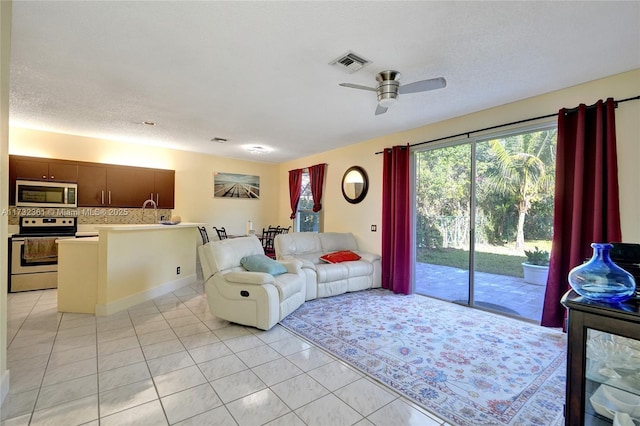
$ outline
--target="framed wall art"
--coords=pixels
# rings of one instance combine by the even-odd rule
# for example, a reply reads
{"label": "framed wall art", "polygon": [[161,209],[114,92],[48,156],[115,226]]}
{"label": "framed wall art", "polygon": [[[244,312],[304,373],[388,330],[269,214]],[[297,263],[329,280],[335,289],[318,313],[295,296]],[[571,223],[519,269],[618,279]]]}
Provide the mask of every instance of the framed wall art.
{"label": "framed wall art", "polygon": [[214,172],[214,197],[219,198],[260,199],[260,177],[253,175],[238,174],[218,172]]}

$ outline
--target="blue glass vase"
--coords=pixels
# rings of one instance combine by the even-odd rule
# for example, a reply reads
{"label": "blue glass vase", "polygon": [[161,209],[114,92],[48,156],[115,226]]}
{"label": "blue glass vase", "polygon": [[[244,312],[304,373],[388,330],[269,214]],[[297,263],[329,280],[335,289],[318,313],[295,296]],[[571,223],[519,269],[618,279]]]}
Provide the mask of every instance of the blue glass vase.
{"label": "blue glass vase", "polygon": [[592,243],[593,255],[589,261],[572,269],[568,276],[569,282],[574,291],[584,297],[595,300],[612,303],[625,301],[633,296],[636,289],[636,285],[634,277],[629,273],[615,264],[610,258],[609,253],[613,245],[605,243]]}

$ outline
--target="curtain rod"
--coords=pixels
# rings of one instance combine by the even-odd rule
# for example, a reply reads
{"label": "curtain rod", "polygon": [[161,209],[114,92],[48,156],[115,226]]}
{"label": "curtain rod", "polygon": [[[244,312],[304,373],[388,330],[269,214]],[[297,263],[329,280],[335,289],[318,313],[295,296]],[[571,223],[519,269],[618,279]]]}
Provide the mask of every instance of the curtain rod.
{"label": "curtain rod", "polygon": [[[473,134],[509,126],[553,117],[558,115],[558,113],[552,113],[554,114],[549,114],[526,119],[511,122],[466,132],[421,142],[408,145],[412,147],[444,140],[464,136],[468,138]],[[635,100],[640,100],[640,95],[637,96],[615,101],[615,106],[617,107],[619,103]],[[572,112],[577,111],[577,107],[572,109],[568,109],[567,112]],[[384,151],[374,153],[377,155],[383,153]]]}

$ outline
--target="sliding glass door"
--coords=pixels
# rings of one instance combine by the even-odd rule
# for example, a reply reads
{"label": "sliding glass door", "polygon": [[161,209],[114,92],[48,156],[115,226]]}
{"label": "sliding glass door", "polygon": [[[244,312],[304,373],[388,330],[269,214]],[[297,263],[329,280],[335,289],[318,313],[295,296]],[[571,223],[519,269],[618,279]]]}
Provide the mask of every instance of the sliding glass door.
{"label": "sliding glass door", "polygon": [[546,283],[546,266],[539,266],[545,276],[536,283],[524,273],[527,254],[536,251],[545,262],[551,247],[555,166],[556,129],[551,127],[449,144],[415,152],[415,251],[414,288],[416,293],[479,308],[539,321]]}
{"label": "sliding glass door", "polygon": [[414,283],[416,293],[432,296],[446,300],[460,302],[467,304],[470,298],[470,279],[472,242],[470,238],[471,209],[472,144],[466,143],[417,152],[415,156],[416,192],[416,247]]}

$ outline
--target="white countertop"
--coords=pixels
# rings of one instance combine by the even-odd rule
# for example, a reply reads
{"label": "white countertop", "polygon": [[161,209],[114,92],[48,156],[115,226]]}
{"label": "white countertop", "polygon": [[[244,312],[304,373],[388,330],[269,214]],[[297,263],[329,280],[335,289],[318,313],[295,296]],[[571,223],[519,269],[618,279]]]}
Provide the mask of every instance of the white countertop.
{"label": "white countertop", "polygon": [[98,231],[106,230],[111,231],[133,231],[156,230],[160,230],[182,228],[191,228],[204,225],[200,223],[189,223],[183,222],[175,225],[151,224],[124,224],[102,225],[96,225],[95,228]]}
{"label": "white countertop", "polygon": [[98,236],[98,231],[96,230],[92,231],[80,231],[76,232],[75,236],[78,238],[79,237],[83,238],[86,237],[93,237]]}

